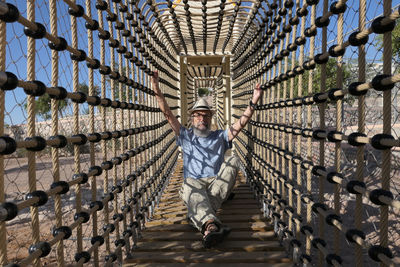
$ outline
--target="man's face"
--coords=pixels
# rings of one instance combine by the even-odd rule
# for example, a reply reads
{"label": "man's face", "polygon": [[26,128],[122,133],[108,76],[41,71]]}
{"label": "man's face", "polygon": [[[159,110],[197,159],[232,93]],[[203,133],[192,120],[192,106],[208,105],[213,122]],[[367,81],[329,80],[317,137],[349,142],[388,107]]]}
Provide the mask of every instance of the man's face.
{"label": "man's face", "polygon": [[194,111],[191,116],[192,120],[192,126],[201,131],[209,130],[210,129],[212,114],[210,111]]}

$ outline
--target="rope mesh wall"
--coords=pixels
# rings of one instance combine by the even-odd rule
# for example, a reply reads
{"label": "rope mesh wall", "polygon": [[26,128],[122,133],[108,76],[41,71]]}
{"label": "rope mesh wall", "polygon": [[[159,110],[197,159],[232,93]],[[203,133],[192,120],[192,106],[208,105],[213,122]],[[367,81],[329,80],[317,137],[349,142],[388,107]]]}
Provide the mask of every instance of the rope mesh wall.
{"label": "rope mesh wall", "polygon": [[296,261],[304,264],[374,266],[378,262],[385,266],[393,266],[399,264],[398,199],[398,163],[397,150],[398,142],[397,93],[398,62],[392,55],[391,32],[399,15],[398,6],[390,1],[375,2],[367,1],[270,1],[262,4],[266,10],[259,10],[259,29],[256,34],[236,43],[232,52],[235,110],[234,117],[239,118],[257,80],[262,84],[266,94],[247,130],[243,131],[237,140],[237,149],[243,160],[248,178],[263,204],[266,216],[273,219],[276,232]]}
{"label": "rope mesh wall", "polygon": [[[31,1],[24,7],[20,1],[1,5],[2,13],[2,40],[8,40],[2,45],[1,92],[3,99],[2,123],[7,122],[8,126],[1,140],[2,159],[1,200],[1,239],[9,241],[1,243],[0,260],[2,265],[14,262],[21,266],[33,265],[37,266],[57,262],[60,266],[74,262],[80,266],[90,261],[97,267],[121,260],[128,255],[135,244],[145,221],[149,218],[175,164],[178,154],[173,135],[155,102],[148,78],[156,65],[161,71],[161,83],[172,109],[177,109],[176,84],[177,69],[172,66],[173,54],[155,56],[155,51],[162,51],[160,40],[150,42],[152,28],[142,33],[139,26],[146,28],[146,23],[139,7],[118,1],[82,1],[78,3],[67,1]],[[16,108],[22,116],[14,116]]]}
{"label": "rope mesh wall", "polygon": [[[249,124],[235,140],[236,153],[241,157],[246,175],[263,207],[264,215],[273,221],[276,234],[297,263],[318,265],[369,266],[394,266],[400,263],[399,203],[400,181],[398,84],[400,80],[398,52],[392,52],[399,13],[399,3],[395,1],[340,0],[198,1],[56,0],[18,1],[0,2],[0,153],[0,265],[12,264],[40,266],[57,262],[61,266],[69,264],[103,266],[118,262],[132,253],[145,223],[151,215],[178,157],[173,134],[158,107],[149,83],[153,70],[159,70],[161,87],[172,110],[177,111],[185,99],[189,109],[198,98],[198,88],[212,88],[211,99],[217,111],[215,118],[218,128],[227,128],[227,114],[233,114],[233,121],[240,117],[257,82],[261,83],[265,94]],[[231,75],[233,112],[228,113],[226,75],[221,67],[202,65],[187,66],[185,94],[180,94],[179,57],[194,56],[229,57]]]}

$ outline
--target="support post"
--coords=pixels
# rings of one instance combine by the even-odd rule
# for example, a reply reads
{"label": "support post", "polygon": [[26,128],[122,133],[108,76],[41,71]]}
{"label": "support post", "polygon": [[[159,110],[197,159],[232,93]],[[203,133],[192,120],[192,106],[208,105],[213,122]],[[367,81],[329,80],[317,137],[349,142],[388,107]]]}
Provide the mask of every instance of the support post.
{"label": "support post", "polygon": [[224,94],[225,99],[224,101],[225,106],[224,104],[225,113],[224,111],[225,117],[225,128],[227,129],[232,123],[232,113],[231,109],[232,105],[231,106],[232,101],[230,72],[230,58],[226,56],[225,58],[225,62],[223,64],[223,82]]}
{"label": "support post", "polygon": [[187,65],[184,61],[184,57],[180,57],[180,104],[180,108],[181,124],[183,125],[187,125],[188,121],[187,120]]}

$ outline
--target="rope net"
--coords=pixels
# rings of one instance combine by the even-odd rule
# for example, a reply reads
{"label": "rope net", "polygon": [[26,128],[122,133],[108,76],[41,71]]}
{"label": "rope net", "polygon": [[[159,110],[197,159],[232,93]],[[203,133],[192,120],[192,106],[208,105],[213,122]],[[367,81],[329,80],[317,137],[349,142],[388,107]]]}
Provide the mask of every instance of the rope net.
{"label": "rope net", "polygon": [[0,1],[0,203],[0,265],[14,264],[20,266],[54,264],[61,266],[69,264],[102,266],[120,262],[132,253],[146,221],[150,219],[179,155],[172,131],[157,105],[150,83],[153,70],[159,70],[161,88],[174,114],[188,125],[186,112],[198,98],[206,95],[217,111],[214,118],[217,128],[226,128],[239,117],[247,106],[255,84],[260,83],[265,94],[249,124],[234,141],[234,149],[242,161],[242,169],[262,206],[264,215],[274,223],[275,232],[295,262],[303,265],[368,266],[394,266],[399,264],[400,241],[399,224],[400,193],[399,92],[399,2],[392,1],[339,0],[200,1],[56,0],[16,1]]}

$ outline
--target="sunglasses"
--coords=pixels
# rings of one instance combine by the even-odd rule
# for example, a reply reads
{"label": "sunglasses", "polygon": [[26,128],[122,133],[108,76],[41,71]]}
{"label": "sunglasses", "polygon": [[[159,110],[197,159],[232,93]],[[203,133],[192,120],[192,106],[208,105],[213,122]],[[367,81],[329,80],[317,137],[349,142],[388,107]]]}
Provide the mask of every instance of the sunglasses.
{"label": "sunglasses", "polygon": [[191,117],[196,118],[204,117],[202,118],[207,119],[208,119],[212,117],[211,115],[207,114],[193,113]]}

